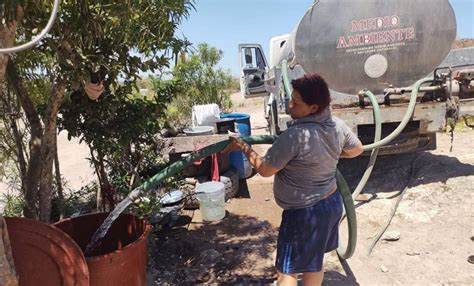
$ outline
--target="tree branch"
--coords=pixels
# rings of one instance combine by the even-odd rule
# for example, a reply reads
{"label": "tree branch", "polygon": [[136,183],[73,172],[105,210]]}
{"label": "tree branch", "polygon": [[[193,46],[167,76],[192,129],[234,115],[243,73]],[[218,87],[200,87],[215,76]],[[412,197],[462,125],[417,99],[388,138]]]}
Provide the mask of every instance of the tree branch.
{"label": "tree branch", "polygon": [[37,209],[36,204],[38,196],[38,191],[40,171],[42,138],[43,134],[43,129],[39,115],[30,97],[23,81],[18,72],[14,60],[9,60],[7,67],[7,76],[19,100],[24,111],[29,124],[31,128],[31,135],[29,149],[30,157],[28,164],[25,188],[25,199],[26,203],[24,211],[25,218],[37,218]]}
{"label": "tree branch", "polygon": [[61,179],[60,166],[58,154],[57,136],[54,136],[54,162],[55,176],[57,188],[59,204],[59,208],[60,218],[58,219],[62,220],[65,216],[65,203],[64,198],[62,181]]}
{"label": "tree branch", "polygon": [[53,148],[54,144],[55,136],[57,136],[57,116],[61,104],[65,96],[66,82],[60,71],[54,71],[52,78],[52,89],[45,115],[45,131],[42,139],[41,150],[41,171],[39,189],[39,198],[40,208],[39,219],[45,222],[50,222],[52,191],[52,184],[53,180],[52,175],[52,171],[54,159],[54,152]]}

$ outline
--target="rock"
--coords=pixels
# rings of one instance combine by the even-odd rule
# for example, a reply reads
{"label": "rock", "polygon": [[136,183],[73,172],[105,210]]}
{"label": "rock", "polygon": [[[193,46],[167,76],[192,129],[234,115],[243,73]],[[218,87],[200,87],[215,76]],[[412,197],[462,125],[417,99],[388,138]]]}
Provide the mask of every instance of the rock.
{"label": "rock", "polygon": [[383,273],[385,273],[389,271],[389,270],[386,266],[382,265],[381,266],[380,268]]}
{"label": "rock", "polygon": [[270,198],[265,198],[265,201],[270,201]]}
{"label": "rock", "polygon": [[421,253],[417,251],[413,251],[405,253],[410,256],[416,256],[421,255]]}
{"label": "rock", "polygon": [[400,238],[400,233],[396,231],[390,231],[392,232],[387,232],[383,235],[382,240],[389,241],[398,241]]}
{"label": "rock", "polygon": [[468,262],[472,264],[474,264],[474,255],[472,255],[468,257]]}
{"label": "rock", "polygon": [[196,281],[196,277],[199,276],[200,272],[198,270],[194,269],[184,268],[186,269],[182,269],[181,275],[183,276],[184,280],[184,282],[189,283],[195,283]]}
{"label": "rock", "polygon": [[[325,272],[330,271],[341,273],[345,272],[344,271],[344,268],[343,268],[336,251],[332,251],[332,252],[325,255],[324,260],[325,267],[324,268]],[[276,252],[275,254],[275,259],[276,257]]]}
{"label": "rock", "polygon": [[192,177],[186,177],[188,178],[184,178],[186,179],[184,180],[186,184],[189,184],[194,186],[194,184],[195,186],[197,182],[196,178]]}
{"label": "rock", "polygon": [[217,264],[222,256],[222,254],[216,250],[214,249],[207,249],[203,251],[200,256],[200,264],[207,268],[213,267],[216,263]]}
{"label": "rock", "polygon": [[365,193],[363,194],[359,194],[355,199],[355,201],[366,202],[367,202],[373,199],[374,195],[375,194],[369,194]]}

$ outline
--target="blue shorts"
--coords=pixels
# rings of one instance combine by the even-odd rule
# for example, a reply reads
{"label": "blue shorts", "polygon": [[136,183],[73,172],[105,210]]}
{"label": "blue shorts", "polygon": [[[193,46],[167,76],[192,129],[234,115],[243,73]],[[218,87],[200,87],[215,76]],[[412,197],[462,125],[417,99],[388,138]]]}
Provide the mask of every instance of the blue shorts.
{"label": "blue shorts", "polygon": [[279,272],[287,274],[293,273],[314,272],[318,272],[322,270],[324,254],[336,249],[338,245],[338,231],[339,223],[343,210],[342,195],[337,191],[325,199],[313,206],[301,209],[292,209],[284,210],[282,216],[282,220],[279,232],[277,244],[277,250],[276,267]]}

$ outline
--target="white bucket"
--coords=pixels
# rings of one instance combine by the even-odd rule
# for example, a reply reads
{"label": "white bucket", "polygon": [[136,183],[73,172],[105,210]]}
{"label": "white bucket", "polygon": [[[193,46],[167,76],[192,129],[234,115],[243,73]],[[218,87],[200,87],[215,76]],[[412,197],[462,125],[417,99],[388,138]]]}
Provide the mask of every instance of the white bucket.
{"label": "white bucket", "polygon": [[199,202],[199,206],[203,221],[216,221],[221,219],[225,217],[225,187],[223,183],[219,182],[208,182],[200,184],[196,187],[197,198]]}

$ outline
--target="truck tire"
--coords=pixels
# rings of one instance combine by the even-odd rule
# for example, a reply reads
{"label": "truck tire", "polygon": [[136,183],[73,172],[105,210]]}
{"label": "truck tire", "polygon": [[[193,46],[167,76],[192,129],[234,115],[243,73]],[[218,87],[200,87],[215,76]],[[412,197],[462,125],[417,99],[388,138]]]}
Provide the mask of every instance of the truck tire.
{"label": "truck tire", "polygon": [[[220,175],[220,182],[224,183],[225,191],[225,201],[227,201],[235,196],[238,191],[239,187],[239,177],[237,172],[232,166],[229,170]],[[195,194],[195,190],[198,185],[209,181],[207,177],[196,177],[192,178],[196,181],[195,185],[189,184],[185,184],[179,189],[184,192],[186,195],[184,206],[185,209],[195,209],[199,208],[199,203],[197,199]]]}

